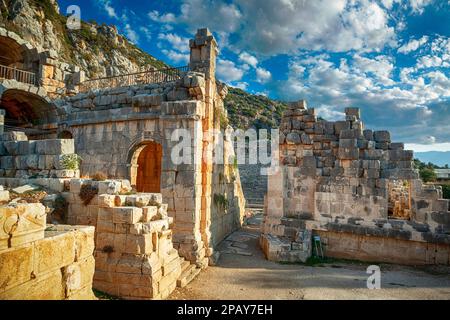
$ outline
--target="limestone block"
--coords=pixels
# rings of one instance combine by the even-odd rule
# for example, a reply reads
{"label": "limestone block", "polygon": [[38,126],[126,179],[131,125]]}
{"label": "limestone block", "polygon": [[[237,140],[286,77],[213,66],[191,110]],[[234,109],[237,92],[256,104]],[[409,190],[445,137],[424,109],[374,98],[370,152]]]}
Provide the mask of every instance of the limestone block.
{"label": "limestone block", "polygon": [[107,194],[100,194],[98,197],[98,206],[101,207],[114,207],[115,205],[115,195]]}
{"label": "limestone block", "polygon": [[164,100],[162,95],[156,94],[144,94],[140,95],[137,95],[132,97],[132,105],[134,108],[139,107],[151,107],[160,106],[163,100]]}
{"label": "limestone block", "polygon": [[143,211],[142,222],[148,222],[152,220],[157,215],[158,211],[158,207],[154,206],[146,206],[142,208]]}
{"label": "limestone block", "polygon": [[203,116],[204,112],[204,107],[202,101],[177,101],[173,102],[162,102],[161,109],[161,114],[166,115],[196,115]]}
{"label": "limestone block", "polygon": [[[342,148],[357,148],[358,144],[358,140],[355,138],[340,138],[339,143],[339,147]],[[345,131],[342,131],[341,134],[342,137],[342,133]]]}
{"label": "limestone block", "polygon": [[286,139],[286,143],[289,144],[300,144],[301,142],[301,138],[299,134],[295,132],[290,132],[292,133],[287,134]]}
{"label": "limestone block", "polygon": [[40,239],[44,237],[44,230],[46,226],[46,220],[45,207],[41,204],[21,204],[17,203],[0,207],[0,225],[4,226],[0,230],[0,249],[10,247],[12,247]]}
{"label": "limestone block", "polygon": [[3,156],[0,158],[0,162],[1,168],[6,169],[11,169],[15,168],[15,157],[11,156]]}
{"label": "limestone block", "polygon": [[62,269],[63,277],[63,281],[65,289],[65,293],[66,297],[68,297],[76,294],[85,287],[89,287],[91,291],[91,294],[87,297],[92,298],[92,282],[93,277],[95,268],[95,262],[94,258],[91,254],[90,256],[76,263],[71,264],[63,268]]}
{"label": "limestone block", "polygon": [[27,141],[28,139],[25,133],[24,132],[16,131],[11,131],[3,133],[2,138],[3,141]]}
{"label": "limestone block", "polygon": [[153,252],[152,234],[147,234],[135,235],[129,234],[127,235],[126,236],[126,244],[124,250],[125,253],[134,254],[149,254]]}
{"label": "limestone block", "polygon": [[340,135],[340,132],[343,130],[349,130],[351,128],[350,123],[349,121],[336,121],[334,124],[334,130],[337,135]]}
{"label": "limestone block", "polygon": [[9,200],[10,198],[9,191],[5,190],[1,190],[0,193],[0,202],[10,201]]}
{"label": "limestone block", "polygon": [[115,208],[111,208],[113,217],[113,222],[116,223],[124,223],[133,224],[139,222],[142,218],[142,208],[132,207],[113,207]]}
{"label": "limestone block", "polygon": [[350,107],[349,108],[345,108],[345,115],[348,116],[353,116],[357,118],[355,119],[360,119],[360,108],[356,108]]}
{"label": "limestone block", "polygon": [[75,261],[75,237],[73,233],[68,232],[66,233],[60,234],[37,242],[35,246],[35,253],[34,270],[35,274],[44,273],[46,270],[59,269],[72,263]]}
{"label": "limestone block", "polygon": [[359,159],[359,150],[356,148],[339,148],[338,155],[339,159],[346,159],[350,160]]}
{"label": "limestone block", "polygon": [[160,219],[162,220],[158,220],[147,222],[142,224],[142,232],[146,234],[148,234],[156,232],[161,232],[167,230],[169,230],[169,223],[168,219]]}
{"label": "limestone block", "polygon": [[30,280],[30,276],[33,270],[33,249],[32,245],[26,245],[19,248],[11,248],[3,250],[0,249],[0,282],[2,285],[0,288],[0,297],[4,297],[3,294],[9,289],[16,285],[24,283]]}
{"label": "limestone block", "polygon": [[375,131],[373,132],[374,138],[374,140],[377,142],[391,142],[390,132],[388,131]]}
{"label": "limestone block", "polygon": [[122,182],[118,180],[105,180],[107,181],[102,181],[98,182],[99,195],[100,194],[110,194],[112,195],[120,192],[122,188]]}
{"label": "limestone block", "polygon": [[40,140],[36,141],[36,152],[41,155],[50,155],[71,154],[75,153],[74,143],[74,139],[49,139],[47,140]]}
{"label": "limestone block", "polygon": [[3,292],[0,291],[0,299],[5,300],[60,300],[65,298],[64,290],[61,271],[59,270],[53,270],[54,271],[38,276],[31,280],[20,285],[14,287],[7,291]]}

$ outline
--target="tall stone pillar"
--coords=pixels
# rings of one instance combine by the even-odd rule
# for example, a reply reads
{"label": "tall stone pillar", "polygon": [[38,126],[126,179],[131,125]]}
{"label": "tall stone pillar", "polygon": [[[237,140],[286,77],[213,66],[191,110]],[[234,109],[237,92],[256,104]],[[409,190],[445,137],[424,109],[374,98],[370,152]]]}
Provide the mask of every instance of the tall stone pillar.
{"label": "tall stone pillar", "polygon": [[214,127],[214,102],[216,94],[215,70],[216,64],[216,57],[218,52],[217,43],[210,31],[206,28],[198,29],[194,39],[190,40],[190,61],[189,66],[191,71],[205,73],[205,95],[204,100],[205,104],[205,116],[202,121],[202,129],[203,133],[202,144],[202,192],[201,201],[200,230],[206,257],[202,257],[196,262],[203,266],[207,265],[208,257],[213,253],[210,228],[211,224],[212,173],[213,169],[212,157],[212,147],[214,143],[214,135],[209,134]]}

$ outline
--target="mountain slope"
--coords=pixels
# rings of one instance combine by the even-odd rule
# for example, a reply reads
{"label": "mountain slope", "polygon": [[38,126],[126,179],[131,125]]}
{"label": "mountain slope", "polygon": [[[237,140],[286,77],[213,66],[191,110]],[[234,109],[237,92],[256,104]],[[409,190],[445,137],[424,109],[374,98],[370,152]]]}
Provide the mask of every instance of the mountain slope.
{"label": "mountain slope", "polygon": [[228,94],[225,99],[224,103],[228,113],[230,124],[234,128],[246,129],[252,127],[257,129],[262,128],[270,129],[271,128],[278,128],[283,111],[285,110],[287,105],[285,103],[269,99],[270,98],[260,95],[254,95],[237,88],[229,88]]}
{"label": "mountain slope", "polygon": [[166,67],[165,63],[156,59],[135,46],[123,36],[118,33],[116,26],[98,25],[95,21],[90,23],[82,22],[81,30],[69,30],[66,26],[67,18],[59,13],[59,8],[56,0],[0,0],[0,26],[16,33],[36,47],[56,51],[60,60],[76,65],[85,71],[88,77],[100,77],[140,71],[144,69]]}

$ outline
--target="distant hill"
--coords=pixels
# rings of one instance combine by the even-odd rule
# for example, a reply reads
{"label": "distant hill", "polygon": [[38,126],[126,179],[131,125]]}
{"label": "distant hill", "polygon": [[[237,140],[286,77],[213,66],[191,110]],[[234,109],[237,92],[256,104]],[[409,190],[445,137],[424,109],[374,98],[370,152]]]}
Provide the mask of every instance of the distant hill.
{"label": "distant hill", "polygon": [[435,151],[430,151],[428,152],[416,152],[414,153],[415,157],[422,161],[426,163],[430,162],[437,165],[442,167],[446,165],[447,163],[450,167],[450,151],[445,152]]}
{"label": "distant hill", "polygon": [[230,87],[227,95],[224,101],[225,106],[228,112],[228,117],[230,121],[230,125],[234,128],[247,129],[252,127],[257,129],[264,128],[269,129],[274,128],[278,128],[281,118],[283,112],[287,106],[285,103],[271,99],[262,95],[256,95],[248,93],[240,89]]}

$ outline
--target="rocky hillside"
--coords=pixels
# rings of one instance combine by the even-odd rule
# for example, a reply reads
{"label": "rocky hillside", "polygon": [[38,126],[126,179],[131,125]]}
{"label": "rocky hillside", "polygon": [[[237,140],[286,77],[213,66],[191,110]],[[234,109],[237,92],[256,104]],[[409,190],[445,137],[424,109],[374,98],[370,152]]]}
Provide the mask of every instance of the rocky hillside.
{"label": "rocky hillside", "polygon": [[[76,65],[82,68],[89,78],[115,75],[141,71],[150,68],[160,68],[168,66],[163,62],[158,60],[129,42],[124,36],[119,34],[115,26],[100,25],[95,22],[82,22],[81,30],[69,30],[66,26],[67,18],[59,13],[59,8],[56,0],[0,0],[0,25],[18,34],[35,46],[48,50],[55,50],[58,54],[60,60]],[[267,128],[278,127],[282,112],[286,108],[284,104],[259,95],[253,95],[237,88],[230,88],[225,104],[229,117],[229,123],[235,128],[246,129],[250,127],[261,128]]]}
{"label": "rocky hillside", "polygon": [[163,62],[159,61],[135,46],[123,36],[119,34],[115,26],[99,25],[94,22],[89,23],[83,22],[80,30],[69,30],[66,26],[66,17],[59,14],[59,8],[56,0],[0,0],[0,25],[18,34],[35,46],[48,50],[53,49],[58,53],[60,60],[77,65],[86,71],[87,77],[94,77],[107,76],[140,71],[151,67],[158,68],[166,66]]}
{"label": "rocky hillside", "polygon": [[229,88],[229,92],[225,100],[225,105],[228,111],[228,116],[230,120],[230,124],[235,128],[247,129],[248,128],[253,127],[257,129],[262,128],[278,128],[282,114],[286,107],[286,104],[278,101],[273,100],[261,95],[254,95],[237,88]]}

